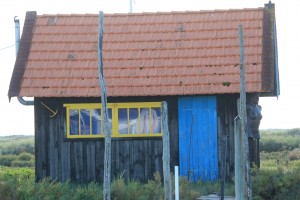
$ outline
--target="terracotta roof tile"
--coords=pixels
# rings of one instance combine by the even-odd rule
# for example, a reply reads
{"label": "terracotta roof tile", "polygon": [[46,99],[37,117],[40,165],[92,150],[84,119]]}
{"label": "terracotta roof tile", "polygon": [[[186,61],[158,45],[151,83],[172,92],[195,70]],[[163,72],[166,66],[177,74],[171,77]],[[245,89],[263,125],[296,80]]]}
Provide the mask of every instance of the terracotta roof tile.
{"label": "terracotta roof tile", "polygon": [[[263,17],[264,8],[253,9],[188,12],[154,13],[128,14],[105,14],[104,26],[103,51],[104,74],[107,84],[107,91],[109,96],[145,96],[235,93],[239,92],[239,45],[237,31],[237,25],[244,24],[247,91],[262,92]],[[68,97],[99,96],[100,92],[98,76],[97,51],[98,15],[91,14],[77,15],[42,15],[36,17],[29,54],[27,61],[19,94],[23,96],[48,97]]]}

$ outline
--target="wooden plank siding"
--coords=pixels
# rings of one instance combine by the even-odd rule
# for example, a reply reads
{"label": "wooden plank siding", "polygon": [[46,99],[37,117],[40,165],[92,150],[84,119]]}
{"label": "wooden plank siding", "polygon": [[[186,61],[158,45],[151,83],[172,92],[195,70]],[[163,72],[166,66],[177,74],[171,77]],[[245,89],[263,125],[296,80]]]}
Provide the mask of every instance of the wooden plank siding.
{"label": "wooden plank siding", "polygon": [[219,172],[219,176],[223,175],[222,174],[222,170],[224,169],[224,163],[223,161],[225,149],[224,141],[224,137],[227,136],[227,141],[226,162],[225,166],[226,172],[226,177],[229,178],[234,176],[234,123],[234,119],[237,115],[237,108],[236,104],[237,100],[240,96],[236,94],[237,95],[218,95],[217,98],[217,105],[218,127],[218,158]]}
{"label": "wooden plank siding", "polygon": [[[103,181],[104,143],[104,139],[67,139],[65,136],[65,129],[66,113],[63,103],[92,103],[99,102],[101,98],[35,98],[35,127],[36,181],[39,181],[46,177],[50,177],[53,180],[79,182]],[[116,178],[122,175],[126,179],[134,179],[144,182],[152,178],[154,173],[159,172],[162,176],[162,138],[112,138],[112,178]],[[173,166],[178,165],[178,129],[177,120],[178,116],[177,107],[177,98],[165,97],[149,97],[135,98],[112,98],[107,101],[111,103],[116,102],[142,102],[167,101],[169,108],[169,122],[171,154],[170,165]],[[51,118],[49,111],[40,103],[42,102],[54,110],[58,109],[57,115]]]}
{"label": "wooden plank siding", "polygon": [[[39,181],[48,176],[53,180],[78,182],[103,181],[104,149],[104,139],[66,139],[65,134],[65,128],[66,113],[63,103],[92,103],[99,102],[101,98],[35,98],[35,132],[36,176],[36,180]],[[126,179],[136,179],[144,182],[152,178],[154,173],[158,171],[162,175],[162,138],[112,138],[112,178],[116,178],[122,175]],[[223,143],[224,136],[228,135],[227,145],[226,166],[226,173],[228,178],[234,176],[234,131],[233,122],[237,114],[236,101],[239,95],[217,95],[218,140],[218,158],[219,176],[220,176],[224,165],[222,161],[224,154]],[[179,165],[178,125],[178,97],[171,97],[129,97],[109,98],[108,103],[119,102],[144,102],[167,101],[168,105],[168,109],[170,140],[170,161],[171,171],[174,171],[174,166]],[[58,109],[57,115],[52,118],[49,117],[51,113],[47,109],[41,105],[41,101],[54,110]]]}

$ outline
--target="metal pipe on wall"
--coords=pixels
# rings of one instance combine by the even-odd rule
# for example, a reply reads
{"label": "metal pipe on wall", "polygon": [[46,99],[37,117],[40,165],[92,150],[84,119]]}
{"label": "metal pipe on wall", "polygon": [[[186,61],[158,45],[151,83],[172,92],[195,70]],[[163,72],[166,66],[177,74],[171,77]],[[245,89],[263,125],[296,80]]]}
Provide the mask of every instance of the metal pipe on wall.
{"label": "metal pipe on wall", "polygon": [[19,18],[18,20],[16,15],[14,18],[15,26],[15,44],[16,56],[18,55],[18,51],[20,42],[20,27]]}

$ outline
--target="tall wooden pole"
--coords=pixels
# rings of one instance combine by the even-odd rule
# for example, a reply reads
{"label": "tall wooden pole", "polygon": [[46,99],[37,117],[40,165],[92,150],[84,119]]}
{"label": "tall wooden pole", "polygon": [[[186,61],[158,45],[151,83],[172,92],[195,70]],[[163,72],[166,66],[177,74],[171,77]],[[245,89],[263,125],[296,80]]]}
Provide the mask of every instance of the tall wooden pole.
{"label": "tall wooden pole", "polygon": [[106,200],[110,200],[110,195],[111,167],[111,131],[108,119],[108,115],[107,100],[106,86],[103,74],[103,62],[102,53],[103,31],[103,20],[104,16],[102,11],[100,11],[99,14],[99,22],[98,43],[98,69],[99,77],[101,92],[101,99],[102,107],[101,111],[102,121],[102,132],[105,136],[105,143],[104,164],[104,170],[103,191],[103,199]]}
{"label": "tall wooden pole", "polygon": [[164,100],[162,103],[162,122],[163,142],[163,168],[164,184],[165,200],[172,200],[172,182],[170,174],[170,146],[169,139],[168,120],[168,113],[167,104]]}
{"label": "tall wooden pole", "polygon": [[[242,168],[243,170],[242,159],[241,155],[242,153],[242,146],[241,133],[241,129],[240,120],[241,120],[239,116],[237,116],[234,121],[234,136],[235,154],[235,199],[239,199],[242,200],[243,198],[243,194],[245,193],[243,190],[243,177]],[[238,99],[237,105],[239,108],[240,103]]]}
{"label": "tall wooden pole", "polygon": [[[241,141],[240,139],[241,145],[241,153],[240,157],[242,162],[240,166],[241,168],[242,180],[242,184],[243,190],[242,199],[251,200],[252,200],[252,191],[250,181],[250,175],[249,154],[249,150],[248,139],[246,129],[247,122],[246,103],[246,91],[245,70],[244,48],[244,39],[243,26],[239,24],[238,31],[239,35],[240,57],[240,100],[238,104],[238,112],[240,120],[240,128],[236,129],[240,132]],[[238,184],[237,181],[236,184]]]}

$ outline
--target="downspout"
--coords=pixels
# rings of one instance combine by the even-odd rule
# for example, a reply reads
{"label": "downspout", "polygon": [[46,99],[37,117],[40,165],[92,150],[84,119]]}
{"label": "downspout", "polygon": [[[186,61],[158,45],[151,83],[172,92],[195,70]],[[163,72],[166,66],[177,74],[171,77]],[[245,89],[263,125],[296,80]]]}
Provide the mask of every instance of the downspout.
{"label": "downspout", "polygon": [[19,18],[18,20],[16,15],[14,18],[15,26],[15,44],[16,56],[18,55],[18,51],[20,43],[20,27]]}
{"label": "downspout", "polygon": [[[16,15],[14,18],[15,26],[15,43],[16,55],[17,57],[20,43],[20,27],[19,18],[18,20]],[[22,96],[18,96],[17,98],[19,102],[23,105],[27,105],[26,106],[30,105],[34,105],[34,101],[30,100],[29,101],[24,99]]]}

